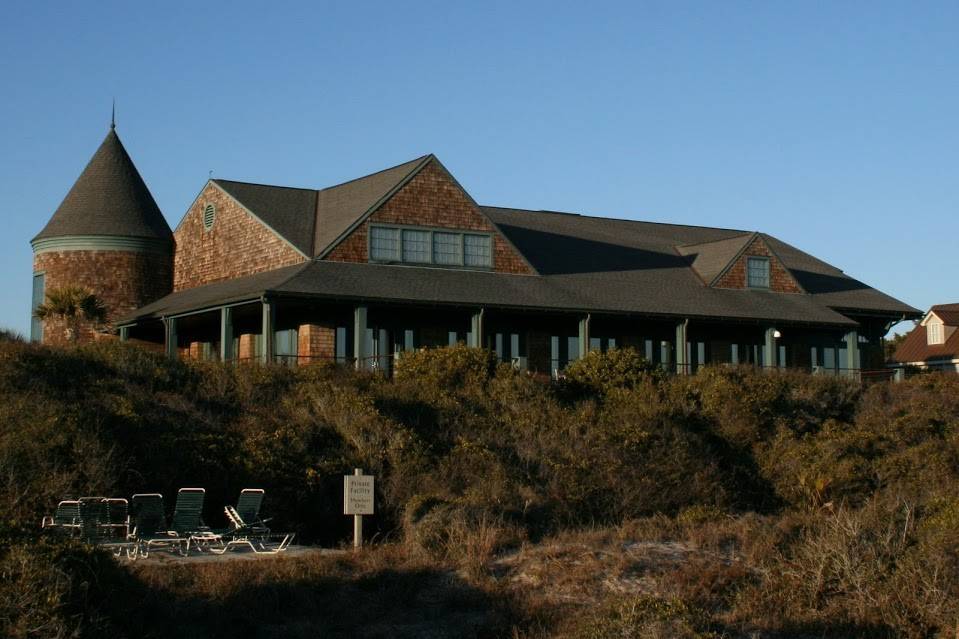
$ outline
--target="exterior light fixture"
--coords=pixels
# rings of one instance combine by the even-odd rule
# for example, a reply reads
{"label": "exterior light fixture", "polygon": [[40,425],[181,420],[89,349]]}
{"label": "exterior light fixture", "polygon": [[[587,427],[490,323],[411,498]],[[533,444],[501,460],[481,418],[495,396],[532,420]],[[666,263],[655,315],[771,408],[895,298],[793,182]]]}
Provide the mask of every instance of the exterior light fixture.
{"label": "exterior light fixture", "polygon": [[781,333],[777,328],[773,333],[773,337],[777,339],[781,338],[782,334]]}

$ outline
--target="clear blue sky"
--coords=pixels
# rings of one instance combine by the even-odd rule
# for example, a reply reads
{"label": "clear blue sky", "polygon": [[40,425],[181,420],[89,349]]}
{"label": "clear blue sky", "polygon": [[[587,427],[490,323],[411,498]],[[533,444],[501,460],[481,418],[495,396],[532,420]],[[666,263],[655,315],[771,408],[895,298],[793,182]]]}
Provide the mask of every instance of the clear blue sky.
{"label": "clear blue sky", "polygon": [[0,209],[4,226],[0,256],[6,286],[0,291],[0,326],[28,332],[32,237],[42,228],[107,132],[111,99],[117,97],[118,132],[173,228],[208,176],[309,187],[327,186],[433,151],[480,203],[765,231],[837,265],[846,272],[919,308],[959,299],[959,2],[659,2],[599,3],[482,1],[470,7],[456,3],[252,3],[8,2],[0,10]]}

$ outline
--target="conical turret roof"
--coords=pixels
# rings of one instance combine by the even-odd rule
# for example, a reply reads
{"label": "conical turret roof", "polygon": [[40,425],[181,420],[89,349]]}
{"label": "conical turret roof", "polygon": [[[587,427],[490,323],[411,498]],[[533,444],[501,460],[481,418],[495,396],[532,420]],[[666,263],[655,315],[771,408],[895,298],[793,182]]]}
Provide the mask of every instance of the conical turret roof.
{"label": "conical turret roof", "polygon": [[66,236],[118,236],[144,238],[173,241],[171,230],[112,125],[110,131],[47,225],[33,240]]}

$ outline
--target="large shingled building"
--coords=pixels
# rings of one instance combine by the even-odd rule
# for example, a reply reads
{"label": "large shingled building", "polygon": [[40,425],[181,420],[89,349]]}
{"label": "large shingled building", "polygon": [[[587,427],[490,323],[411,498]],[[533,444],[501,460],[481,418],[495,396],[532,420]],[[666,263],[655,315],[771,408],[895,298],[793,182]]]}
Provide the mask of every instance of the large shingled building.
{"label": "large shingled building", "polygon": [[[741,363],[842,372],[882,366],[881,340],[891,324],[922,313],[783,241],[761,232],[654,223],[563,213],[480,206],[433,155],[428,155],[352,181],[321,189],[281,187],[217,179],[207,181],[174,232],[172,284],[160,268],[150,301],[116,314],[115,324],[122,338],[153,344],[174,355],[236,360],[289,361],[331,360],[389,372],[396,357],[411,349],[462,342],[493,349],[502,360],[531,371],[553,375],[586,351],[631,346],[671,370],[687,373],[707,363]],[[121,207],[105,199],[73,208],[73,217],[89,216],[92,230],[59,227],[58,214],[34,242],[35,251],[52,227],[59,238],[80,233],[102,238],[115,222],[113,237],[155,239],[158,256],[166,225],[157,223],[153,201],[131,163]],[[122,147],[112,131],[104,145]],[[121,222],[117,209],[137,213]]]}

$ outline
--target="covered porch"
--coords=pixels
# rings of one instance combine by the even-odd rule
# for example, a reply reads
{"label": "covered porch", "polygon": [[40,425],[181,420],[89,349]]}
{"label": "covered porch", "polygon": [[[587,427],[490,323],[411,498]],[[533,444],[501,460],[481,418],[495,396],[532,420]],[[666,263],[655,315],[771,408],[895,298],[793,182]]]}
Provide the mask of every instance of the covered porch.
{"label": "covered porch", "polygon": [[490,349],[504,362],[534,374],[556,377],[572,362],[591,352],[632,346],[649,361],[675,374],[693,374],[704,365],[752,365],[765,368],[798,369],[820,374],[855,376],[881,355],[882,327],[865,321],[857,328],[699,318],[523,309],[482,306],[431,305],[289,296],[265,296],[212,307],[137,320],[120,326],[120,338],[152,346],[175,358],[236,362],[277,363],[295,365],[325,361],[390,375],[402,354],[411,350],[459,344]]}

